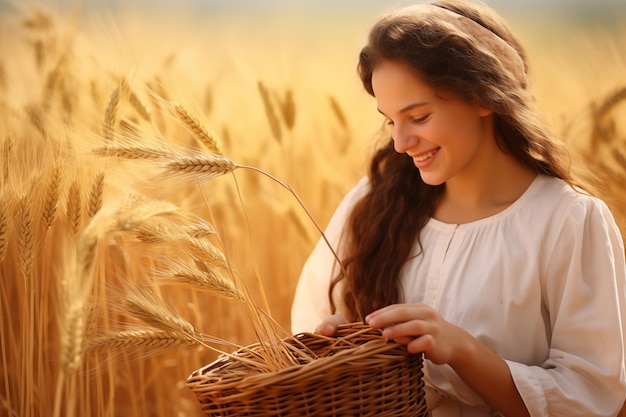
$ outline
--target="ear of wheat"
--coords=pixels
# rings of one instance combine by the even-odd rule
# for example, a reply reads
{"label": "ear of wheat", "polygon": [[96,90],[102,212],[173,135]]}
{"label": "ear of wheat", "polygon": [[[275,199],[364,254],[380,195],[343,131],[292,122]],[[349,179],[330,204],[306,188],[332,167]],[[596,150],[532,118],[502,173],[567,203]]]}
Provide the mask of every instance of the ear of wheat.
{"label": "ear of wheat", "polygon": [[182,106],[175,103],[174,107],[176,115],[201,143],[207,148],[209,152],[219,155],[223,154],[222,153],[221,145],[213,134],[209,133],[205,126],[201,123],[197,117],[193,115]]}
{"label": "ear of wheat", "polygon": [[226,157],[214,154],[207,155],[189,156],[184,156],[172,158],[164,164],[165,172],[165,176],[172,178],[183,177],[184,182],[203,182],[215,177],[230,173],[239,167],[235,162]]}

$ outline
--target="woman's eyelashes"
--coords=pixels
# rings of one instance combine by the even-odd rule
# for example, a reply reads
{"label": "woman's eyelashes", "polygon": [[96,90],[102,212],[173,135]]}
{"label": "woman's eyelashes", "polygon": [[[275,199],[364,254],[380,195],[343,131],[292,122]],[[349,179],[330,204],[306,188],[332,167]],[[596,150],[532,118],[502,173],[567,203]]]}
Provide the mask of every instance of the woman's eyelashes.
{"label": "woman's eyelashes", "polygon": [[431,114],[427,114],[425,115],[417,118],[413,118],[411,119],[412,123],[418,123],[416,124],[422,123],[428,120]]}
{"label": "woman's eyelashes", "polygon": [[[411,123],[418,124],[419,124],[423,123],[427,121],[431,115],[430,113],[419,117],[411,118],[409,119]],[[389,119],[386,119],[386,125],[391,126],[395,124],[393,120]]]}

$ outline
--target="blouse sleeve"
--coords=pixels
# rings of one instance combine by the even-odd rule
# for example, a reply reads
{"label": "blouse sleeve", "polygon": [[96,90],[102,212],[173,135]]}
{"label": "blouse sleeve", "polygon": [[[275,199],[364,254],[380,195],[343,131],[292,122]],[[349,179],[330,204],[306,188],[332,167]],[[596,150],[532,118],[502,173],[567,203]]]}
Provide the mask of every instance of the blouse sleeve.
{"label": "blouse sleeve", "polygon": [[[322,321],[331,314],[330,303],[328,297],[329,286],[332,278],[336,273],[337,263],[333,254],[324,240],[320,238],[312,253],[306,261],[301,272],[293,300],[291,312],[291,329],[293,334],[304,332],[313,332]],[[340,253],[340,242],[344,225],[354,204],[367,192],[367,182],[364,177],[344,198],[337,208],[330,220],[325,232],[327,238],[336,253]]]}
{"label": "blouse sleeve", "polygon": [[551,338],[549,357],[538,367],[508,361],[514,381],[532,416],[569,416],[615,416],[623,403],[626,393],[624,349],[626,314],[625,266],[623,242],[613,217],[605,204],[598,200],[584,197],[573,204],[563,219],[558,219],[557,230],[554,241],[546,242],[542,281],[543,295],[542,303]]}

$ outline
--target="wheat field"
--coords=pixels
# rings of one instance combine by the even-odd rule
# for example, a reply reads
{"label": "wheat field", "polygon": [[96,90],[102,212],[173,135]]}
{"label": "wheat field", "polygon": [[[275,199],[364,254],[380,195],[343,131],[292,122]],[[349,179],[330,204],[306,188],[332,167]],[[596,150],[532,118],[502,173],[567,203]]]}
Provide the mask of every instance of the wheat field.
{"label": "wheat field", "polygon": [[[200,406],[185,385],[187,376],[221,354],[255,342],[277,340],[289,336],[289,309],[299,270],[340,198],[362,174],[382,121],[375,111],[375,104],[359,87],[354,65],[372,16],[363,16],[332,30],[302,31],[297,39],[272,30],[252,32],[229,30],[227,24],[190,25],[178,14],[144,16],[131,9],[115,15],[90,17],[80,11],[23,5],[0,16],[0,416],[199,416]],[[586,30],[566,26],[521,32],[529,48],[538,101],[561,136],[601,180],[603,193],[622,225],[626,216],[626,32],[619,28]],[[280,352],[259,366],[283,366]]]}

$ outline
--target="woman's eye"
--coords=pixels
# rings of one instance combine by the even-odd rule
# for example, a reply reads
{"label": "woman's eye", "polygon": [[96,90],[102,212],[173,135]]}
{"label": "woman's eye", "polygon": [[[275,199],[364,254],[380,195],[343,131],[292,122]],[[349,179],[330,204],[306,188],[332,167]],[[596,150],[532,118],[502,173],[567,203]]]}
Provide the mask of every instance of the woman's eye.
{"label": "woman's eye", "polygon": [[385,124],[388,126],[393,126],[394,124],[394,122],[392,120],[388,119],[385,122]]}
{"label": "woman's eye", "polygon": [[423,116],[418,118],[413,118],[412,121],[414,123],[421,123],[426,121],[430,116],[430,114],[427,114]]}

